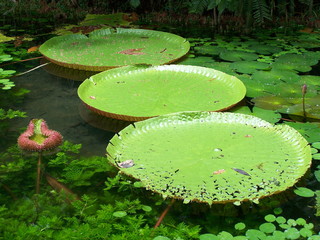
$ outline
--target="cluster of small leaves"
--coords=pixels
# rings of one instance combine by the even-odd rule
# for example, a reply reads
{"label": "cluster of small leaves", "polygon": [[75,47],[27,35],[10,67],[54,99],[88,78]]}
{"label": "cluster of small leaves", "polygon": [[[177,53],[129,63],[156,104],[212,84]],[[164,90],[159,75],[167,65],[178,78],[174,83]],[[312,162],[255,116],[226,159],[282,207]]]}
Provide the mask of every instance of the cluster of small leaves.
{"label": "cluster of small leaves", "polygon": [[[10,76],[11,77],[17,72],[14,70],[5,70],[2,68],[0,68],[0,84],[2,84],[2,88],[0,89],[7,90],[8,90],[15,86],[14,82],[10,80]],[[12,55],[2,54],[4,55],[0,55],[0,64],[7,61],[11,61],[13,58],[10,56]]]}
{"label": "cluster of small leaves", "polygon": [[222,231],[217,234],[208,233],[200,235],[200,240],[217,240],[224,239],[229,240],[233,239],[242,240],[263,240],[265,239],[272,240],[301,239],[316,240],[320,239],[320,235],[313,233],[314,226],[312,223],[308,223],[304,218],[290,219],[292,218],[287,219],[279,214],[283,213],[281,208],[274,209],[274,214],[268,214],[264,216],[265,222],[261,223],[255,228],[248,228],[244,222],[239,222],[234,225],[235,232],[231,233],[226,231]]}
{"label": "cluster of small leaves", "polygon": [[[270,36],[264,32],[263,34],[256,33],[254,38],[243,36],[234,36],[227,38],[224,36],[216,36],[214,40],[198,39],[191,39],[193,48],[191,53],[188,58],[184,59],[181,64],[202,66],[216,69],[238,77],[246,85],[247,91],[247,97],[251,97],[256,106],[269,110],[277,110],[282,113],[300,116],[305,116],[306,111],[306,117],[320,119],[318,101],[319,103],[319,76],[311,75],[312,66],[316,66],[320,59],[320,51],[316,51],[320,46],[320,41],[319,34],[308,34],[295,32],[295,36],[289,36],[281,34],[270,33]],[[306,85],[308,89],[305,93],[305,113],[302,110],[302,95],[301,86]]]}
{"label": "cluster of small leaves", "polygon": [[[105,159],[101,157],[96,157],[79,159],[79,151],[82,145],[75,145],[66,141],[61,147],[61,151],[53,156],[44,156],[44,172],[52,171],[54,175],[62,174],[58,179],[62,181],[69,187],[77,188],[76,194],[82,197],[73,200],[69,200],[64,189],[53,189],[42,178],[41,194],[34,195],[34,184],[37,155],[23,156],[16,145],[0,155],[1,163],[1,186],[0,190],[2,198],[0,200],[0,239],[107,239],[123,240],[128,239],[152,239],[157,236],[167,236],[174,239],[196,239],[200,230],[199,226],[194,227],[176,223],[174,227],[164,226],[154,229],[153,226],[161,212],[157,209],[164,201],[158,197],[158,203],[149,204],[140,192],[145,191],[139,183],[134,184],[125,177],[118,175],[108,177],[105,184],[98,184],[98,180],[103,182],[110,173],[110,167]],[[74,168],[81,169],[83,173],[87,171],[90,173],[73,177]]]}
{"label": "cluster of small leaves", "polygon": [[[312,175],[313,179],[315,179],[319,184],[320,180],[320,165],[318,162],[320,159],[320,142],[313,142],[311,145],[312,148],[311,149],[313,159],[315,163],[315,169]],[[294,190],[294,191],[296,194],[302,197],[307,197],[305,198],[313,197],[316,195],[317,191],[315,190],[313,190],[307,187],[299,187]],[[316,208],[319,209],[320,209],[319,201],[317,201],[317,205]]]}

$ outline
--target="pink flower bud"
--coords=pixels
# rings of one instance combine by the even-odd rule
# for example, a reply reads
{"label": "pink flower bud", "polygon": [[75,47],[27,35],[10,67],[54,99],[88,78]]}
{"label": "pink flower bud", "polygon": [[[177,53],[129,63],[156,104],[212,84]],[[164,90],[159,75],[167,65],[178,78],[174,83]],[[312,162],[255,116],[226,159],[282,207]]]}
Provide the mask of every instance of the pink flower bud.
{"label": "pink flower bud", "polygon": [[22,150],[29,151],[43,152],[44,151],[52,150],[62,144],[63,138],[61,134],[59,132],[52,130],[49,129],[46,123],[43,119],[32,119],[29,124],[26,131],[19,136],[18,141],[18,145]]}

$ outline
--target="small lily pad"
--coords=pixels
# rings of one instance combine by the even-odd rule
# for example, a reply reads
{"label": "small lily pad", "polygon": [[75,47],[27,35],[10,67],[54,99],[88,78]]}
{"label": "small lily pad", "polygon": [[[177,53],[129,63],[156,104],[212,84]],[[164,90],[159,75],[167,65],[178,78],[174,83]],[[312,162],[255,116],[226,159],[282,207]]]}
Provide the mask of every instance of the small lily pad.
{"label": "small lily pad", "polygon": [[276,230],[276,226],[272,223],[268,222],[269,223],[264,223],[259,226],[260,231],[264,232],[265,233],[272,233]]}
{"label": "small lily pad", "polygon": [[286,122],[286,124],[294,128],[302,134],[310,144],[311,143],[318,141],[320,138],[320,124],[318,123],[306,123],[290,122]]}
{"label": "small lily pad", "polygon": [[252,74],[253,73],[257,70],[264,70],[268,69],[270,65],[266,63],[254,61],[236,61],[231,64],[230,67],[236,70],[237,72],[242,73]]}
{"label": "small lily pad", "polygon": [[298,195],[302,197],[313,197],[315,193],[310,189],[304,187],[300,187],[294,190],[294,192]]}
{"label": "small lily pad", "polygon": [[259,57],[258,56],[257,54],[243,51],[235,50],[223,50],[219,55],[219,56],[222,60],[234,62],[232,61],[243,61],[241,60],[251,61],[255,60]]}
{"label": "small lily pad", "polygon": [[265,55],[269,55],[280,52],[281,50],[281,48],[265,44],[261,43],[257,42],[259,43],[255,43],[248,47],[248,49],[254,50],[256,53]]}
{"label": "small lily pad", "polygon": [[195,49],[195,50],[198,54],[209,55],[218,55],[224,50],[226,49],[224,48],[216,46],[208,45],[206,46],[201,46],[193,48]]}
{"label": "small lily pad", "polygon": [[272,66],[274,67],[272,68],[283,69],[289,69],[296,70],[302,72],[307,72],[311,70],[311,66],[315,65],[318,63],[318,59],[316,57],[312,57],[312,55],[302,54],[284,54],[277,58]]}
{"label": "small lily pad", "polygon": [[240,106],[242,107],[237,107],[233,109],[231,109],[232,112],[239,113],[247,114],[258,117],[265,120],[269,122],[275,123],[279,121],[281,117],[282,116],[278,113],[274,111],[263,109],[256,106],[251,111],[249,107],[245,106]]}

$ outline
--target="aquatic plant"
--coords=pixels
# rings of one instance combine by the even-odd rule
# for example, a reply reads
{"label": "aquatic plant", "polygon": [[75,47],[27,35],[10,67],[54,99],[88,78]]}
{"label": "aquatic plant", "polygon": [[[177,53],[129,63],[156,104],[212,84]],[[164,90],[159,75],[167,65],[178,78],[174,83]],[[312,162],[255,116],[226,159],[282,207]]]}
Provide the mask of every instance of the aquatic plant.
{"label": "aquatic plant", "polygon": [[252,201],[258,203],[261,198],[281,192],[293,186],[306,172],[309,168],[311,163],[311,153],[307,141],[295,130],[285,125],[273,125],[259,118],[247,115],[234,113],[204,112],[181,112],[153,118],[130,125],[113,137],[107,147],[107,158],[115,166],[119,168],[120,172],[140,180],[146,188],[161,194],[164,198],[168,197],[181,199],[186,203],[193,201],[204,202],[209,204],[234,202],[237,206],[246,201]]}
{"label": "aquatic plant", "polygon": [[18,145],[23,151],[30,152],[37,152],[38,154],[37,172],[36,193],[38,194],[40,190],[40,180],[41,174],[42,154],[44,153],[48,153],[52,151],[62,144],[63,139],[61,134],[59,132],[49,129],[46,123],[43,119],[32,119],[29,123],[26,131],[19,136],[18,141]]}
{"label": "aquatic plant", "polygon": [[209,68],[193,66],[168,65],[166,66],[129,66],[106,71],[93,76],[83,82],[78,89],[78,94],[80,98],[90,110],[102,115],[113,118],[129,121],[138,121],[164,114],[182,111],[222,111],[230,108],[235,105],[243,99],[245,95],[245,87],[239,79],[222,72]]}
{"label": "aquatic plant", "polygon": [[122,66],[138,64],[143,64],[160,65],[173,62],[185,55],[190,50],[189,42],[185,39],[177,35],[165,32],[151,30],[137,29],[131,29],[117,28],[117,30],[107,29],[103,29],[92,32],[87,36],[83,34],[76,34],[54,37],[42,44],[39,50],[48,60],[62,66],[83,70],[96,71],[101,71]]}

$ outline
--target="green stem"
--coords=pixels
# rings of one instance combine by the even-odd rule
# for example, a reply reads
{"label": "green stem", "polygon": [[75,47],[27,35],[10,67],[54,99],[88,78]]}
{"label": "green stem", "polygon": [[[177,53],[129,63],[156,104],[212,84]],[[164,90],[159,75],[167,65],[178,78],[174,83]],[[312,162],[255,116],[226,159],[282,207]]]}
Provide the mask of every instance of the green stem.
{"label": "green stem", "polygon": [[174,200],[173,198],[167,207],[163,212],[156,223],[154,227],[155,228],[157,228],[161,223],[164,218],[174,203],[175,202],[175,198]]}
{"label": "green stem", "polygon": [[40,186],[41,174],[41,166],[42,156],[42,152],[39,152],[38,157],[37,170],[37,174],[36,189],[36,194],[39,194],[40,190]]}

